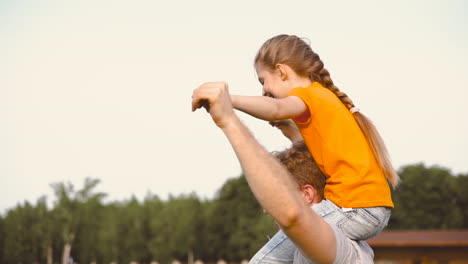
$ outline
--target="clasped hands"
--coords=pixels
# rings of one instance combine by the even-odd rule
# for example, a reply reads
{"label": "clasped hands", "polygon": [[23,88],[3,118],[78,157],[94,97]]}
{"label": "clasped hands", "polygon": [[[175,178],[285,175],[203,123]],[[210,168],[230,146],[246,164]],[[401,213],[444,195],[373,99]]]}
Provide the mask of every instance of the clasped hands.
{"label": "clasped hands", "polygon": [[208,82],[203,84],[194,90],[192,96],[192,111],[194,111],[202,107],[203,107],[207,110],[218,127],[223,128],[230,124],[233,119],[237,118],[234,112],[233,107],[228,89],[228,84],[225,82]]}

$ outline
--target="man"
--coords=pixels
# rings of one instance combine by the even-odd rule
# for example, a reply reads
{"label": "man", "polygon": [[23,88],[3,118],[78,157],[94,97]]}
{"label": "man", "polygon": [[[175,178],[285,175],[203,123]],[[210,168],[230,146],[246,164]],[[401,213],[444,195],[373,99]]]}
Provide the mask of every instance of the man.
{"label": "man", "polygon": [[[303,140],[301,140],[296,142],[289,148],[283,151],[273,153],[274,157],[288,170],[293,180],[296,184],[297,189],[301,191],[306,202],[310,206],[320,202],[324,196],[324,189],[326,182],[326,177],[318,167]],[[294,259],[294,255],[297,249],[291,240],[280,229],[251,259],[249,264],[292,264]],[[284,134],[284,127],[278,127]]]}
{"label": "man", "polygon": [[349,239],[334,225],[330,225],[318,214],[309,208],[310,204],[317,204],[318,200],[314,198],[309,204],[302,192],[285,167],[280,163],[257,142],[249,131],[241,122],[234,112],[226,83],[220,82],[206,83],[194,90],[192,97],[192,112],[201,107],[206,107],[215,123],[223,132],[230,142],[239,160],[250,187],[256,198],[263,207],[275,220],[282,230],[298,249],[294,254],[294,263],[372,263],[372,252],[365,242],[356,242]]}

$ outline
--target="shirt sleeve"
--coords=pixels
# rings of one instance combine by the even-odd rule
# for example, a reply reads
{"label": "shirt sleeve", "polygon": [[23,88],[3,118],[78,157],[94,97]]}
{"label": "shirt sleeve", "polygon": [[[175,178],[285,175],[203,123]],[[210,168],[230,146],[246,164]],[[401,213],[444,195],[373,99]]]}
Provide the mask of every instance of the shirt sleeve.
{"label": "shirt sleeve", "polygon": [[334,231],[336,239],[337,244],[337,248],[336,253],[334,264],[356,263],[363,264],[368,264],[373,263],[373,252],[372,250],[365,241],[358,241],[352,240],[345,235],[337,226],[331,225],[331,226]]}
{"label": "shirt sleeve", "polygon": [[[347,264],[351,263],[362,264],[369,264],[373,263],[373,251],[365,241],[359,241],[359,242],[352,240],[345,236],[343,232],[337,227],[333,225],[330,225],[334,232],[336,240],[336,255],[333,264]],[[315,264],[316,262],[304,256],[300,250],[296,248],[294,253],[294,257],[293,264]]]}
{"label": "shirt sleeve", "polygon": [[288,96],[295,96],[302,100],[306,105],[309,113],[308,116],[309,118],[306,120],[301,120],[300,124],[301,123],[307,123],[310,121],[310,117],[316,112],[315,106],[311,97],[311,93],[305,88],[301,88],[299,87],[291,90],[288,94]]}

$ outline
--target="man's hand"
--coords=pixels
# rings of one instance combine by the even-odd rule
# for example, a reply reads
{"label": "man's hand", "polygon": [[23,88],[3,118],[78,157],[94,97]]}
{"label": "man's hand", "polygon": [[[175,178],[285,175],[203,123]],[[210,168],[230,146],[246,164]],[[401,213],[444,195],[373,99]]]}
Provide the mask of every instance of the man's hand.
{"label": "man's hand", "polygon": [[223,82],[209,82],[200,86],[193,91],[192,100],[192,112],[199,108],[204,107],[210,114],[217,126],[221,128],[225,128],[232,120],[232,118],[236,118],[229,93],[227,83]]}

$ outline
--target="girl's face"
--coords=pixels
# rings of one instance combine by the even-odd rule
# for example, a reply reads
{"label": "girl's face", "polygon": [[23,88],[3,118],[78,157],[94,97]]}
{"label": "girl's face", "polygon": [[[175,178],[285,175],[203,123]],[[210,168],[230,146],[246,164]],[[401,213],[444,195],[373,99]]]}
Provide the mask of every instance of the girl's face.
{"label": "girl's face", "polygon": [[272,71],[272,70],[266,68],[260,65],[256,65],[256,69],[259,81],[263,87],[263,95],[275,98],[282,98],[286,97],[290,89],[288,88],[287,83],[282,77],[280,70],[276,69]]}

